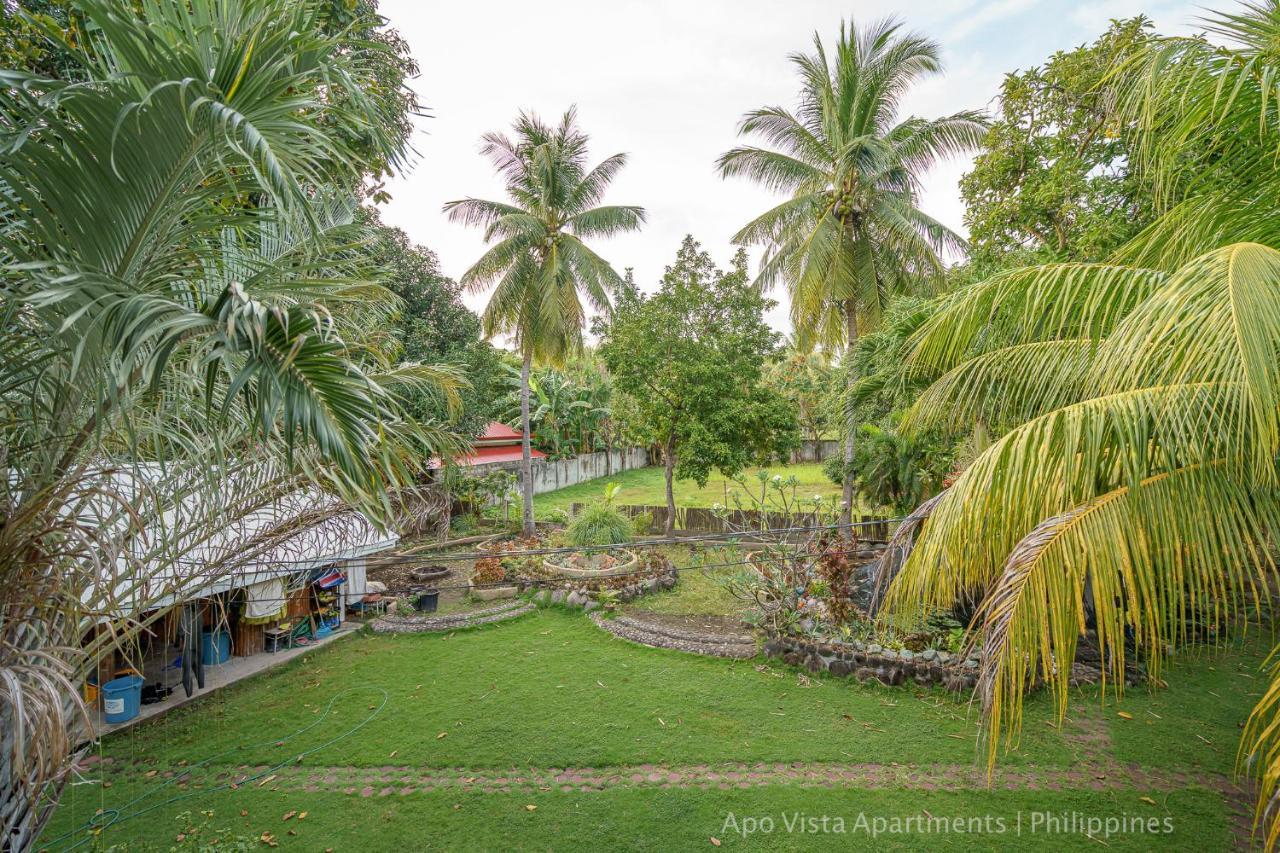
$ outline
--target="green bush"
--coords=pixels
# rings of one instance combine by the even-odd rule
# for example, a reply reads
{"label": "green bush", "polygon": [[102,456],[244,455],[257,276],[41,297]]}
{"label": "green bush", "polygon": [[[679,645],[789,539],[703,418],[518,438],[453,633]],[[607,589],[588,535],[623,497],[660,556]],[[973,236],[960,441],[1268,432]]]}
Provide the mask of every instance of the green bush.
{"label": "green bush", "polygon": [[574,517],[566,531],[570,544],[576,547],[598,546],[629,543],[632,539],[633,529],[631,521],[616,508],[608,504],[602,503],[587,507]]}

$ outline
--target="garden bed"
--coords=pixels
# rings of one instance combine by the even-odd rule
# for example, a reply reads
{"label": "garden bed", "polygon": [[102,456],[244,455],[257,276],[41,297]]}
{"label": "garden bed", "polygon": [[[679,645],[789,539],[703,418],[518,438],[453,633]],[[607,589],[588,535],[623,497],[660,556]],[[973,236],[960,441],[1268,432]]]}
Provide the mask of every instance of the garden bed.
{"label": "garden bed", "polygon": [[586,553],[581,552],[565,555],[553,555],[543,560],[543,566],[551,573],[573,578],[597,578],[611,575],[628,574],[634,570],[639,558],[634,552],[623,549],[616,554],[604,552]]}

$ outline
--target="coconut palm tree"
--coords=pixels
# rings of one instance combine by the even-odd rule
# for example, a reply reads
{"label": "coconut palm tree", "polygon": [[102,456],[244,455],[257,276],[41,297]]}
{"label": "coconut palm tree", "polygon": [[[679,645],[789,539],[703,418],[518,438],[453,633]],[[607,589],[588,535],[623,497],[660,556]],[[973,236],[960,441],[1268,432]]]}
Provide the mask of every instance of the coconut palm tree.
{"label": "coconut palm tree", "polygon": [[589,248],[585,241],[638,229],[646,216],[642,207],[599,205],[607,187],[627,161],[624,154],[614,154],[588,170],[587,165],[588,136],[577,127],[575,109],[568,110],[557,126],[551,127],[532,114],[522,113],[513,125],[514,135],[485,134],[481,149],[505,181],[509,202],[468,198],[447,203],[444,209],[452,220],[485,228],[485,240],[494,244],[462,277],[461,284],[474,293],[496,284],[482,317],[486,336],[511,335],[522,359],[521,396],[523,519],[525,535],[533,534],[532,483],[529,412],[529,373],[534,360],[557,364],[581,349],[586,313],[583,298],[593,310],[608,311],[611,292],[623,282],[611,265]]}
{"label": "coconut palm tree", "polygon": [[[373,157],[381,164],[398,162],[399,137],[368,117],[382,114],[366,95],[366,64],[380,47],[329,32],[320,7],[281,0],[190,0],[184,3],[77,0],[93,35],[68,79],[47,79],[32,71],[0,70],[0,469],[0,579],[0,830],[6,849],[29,849],[56,804],[84,718],[76,687],[97,653],[126,642],[140,627],[133,617],[194,578],[185,552],[289,492],[318,484],[317,512],[355,503],[385,522],[393,507],[388,492],[410,481],[423,454],[452,447],[445,433],[420,428],[400,415],[396,384],[455,378],[443,371],[388,364],[375,345],[351,334],[395,310],[395,299],[371,277],[350,224],[351,205],[334,201],[342,189],[357,186]],[[250,544],[198,570],[207,581],[257,552]],[[143,468],[164,470],[161,480],[143,488]]]}
{"label": "coconut palm tree", "polygon": [[[932,120],[898,116],[900,101],[913,84],[941,70],[938,45],[885,19],[862,29],[843,22],[831,57],[815,32],[813,53],[791,56],[802,82],[797,110],[774,105],[750,112],[740,121],[740,134],[760,136],[771,147],[741,146],[718,159],[722,176],[743,175],[790,197],[748,224],[734,238],[740,243],[767,247],[757,282],[766,289],[781,279],[788,286],[795,336],[807,347],[819,342],[834,351],[851,346],[860,332],[874,325],[889,295],[918,289],[943,271],[939,252],[962,250],[962,239],[918,208],[921,175],[940,159],[977,148],[987,125],[980,112],[964,111]],[[842,523],[849,523],[853,496],[853,479],[845,473]],[[845,467],[853,460],[854,424],[848,423],[845,438]]]}
{"label": "coconut palm tree", "polygon": [[[1227,623],[1244,602],[1267,597],[1274,587],[1280,409],[1280,233],[1276,229],[1280,174],[1274,155],[1280,136],[1271,88],[1280,71],[1273,47],[1280,38],[1280,4],[1268,1],[1207,20],[1208,36],[1157,39],[1113,72],[1117,121],[1131,125],[1138,142],[1135,164],[1154,184],[1164,213],[1108,264],[1067,264],[1007,272],[951,296],[916,335],[909,367],[936,380],[916,404],[910,421],[917,427],[987,425],[997,439],[944,494],[921,506],[900,532],[880,580],[890,585],[890,608],[900,614],[967,599],[982,601],[974,624],[987,651],[979,684],[993,761],[996,742],[1018,731],[1023,691],[1036,679],[1047,681],[1064,713],[1070,667],[1083,625],[1094,623],[1113,684],[1122,688],[1127,639],[1157,677],[1168,650],[1191,638],[1192,624]],[[1272,668],[1270,686],[1256,707],[1241,741],[1242,766],[1261,783],[1257,815],[1268,850],[1280,842],[1280,669]]]}

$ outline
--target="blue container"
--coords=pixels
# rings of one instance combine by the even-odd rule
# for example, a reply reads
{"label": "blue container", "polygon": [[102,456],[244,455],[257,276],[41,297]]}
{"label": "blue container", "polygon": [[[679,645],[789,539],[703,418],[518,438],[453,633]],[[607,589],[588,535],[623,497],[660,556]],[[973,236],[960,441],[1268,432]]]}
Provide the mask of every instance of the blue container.
{"label": "blue container", "polygon": [[230,637],[228,633],[221,631],[214,632],[204,631],[202,635],[202,645],[201,650],[202,662],[206,665],[217,665],[226,662],[230,656]]}
{"label": "blue container", "polygon": [[127,722],[138,715],[140,707],[141,690],[144,679],[136,674],[115,679],[101,686],[103,708],[106,722],[110,724]]}

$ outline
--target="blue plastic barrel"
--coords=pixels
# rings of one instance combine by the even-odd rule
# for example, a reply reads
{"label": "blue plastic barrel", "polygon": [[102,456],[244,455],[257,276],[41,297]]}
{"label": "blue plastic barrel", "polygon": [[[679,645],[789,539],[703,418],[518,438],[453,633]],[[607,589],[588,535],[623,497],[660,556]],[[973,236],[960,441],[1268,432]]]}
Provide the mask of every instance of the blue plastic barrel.
{"label": "blue plastic barrel", "polygon": [[142,676],[130,675],[112,680],[101,686],[103,708],[106,722],[112,724],[129,721],[138,715],[141,702],[141,691],[143,680]]}
{"label": "blue plastic barrel", "polygon": [[202,648],[201,652],[202,662],[206,665],[217,665],[225,662],[230,656],[230,635],[223,631],[212,632],[206,631],[202,633]]}

